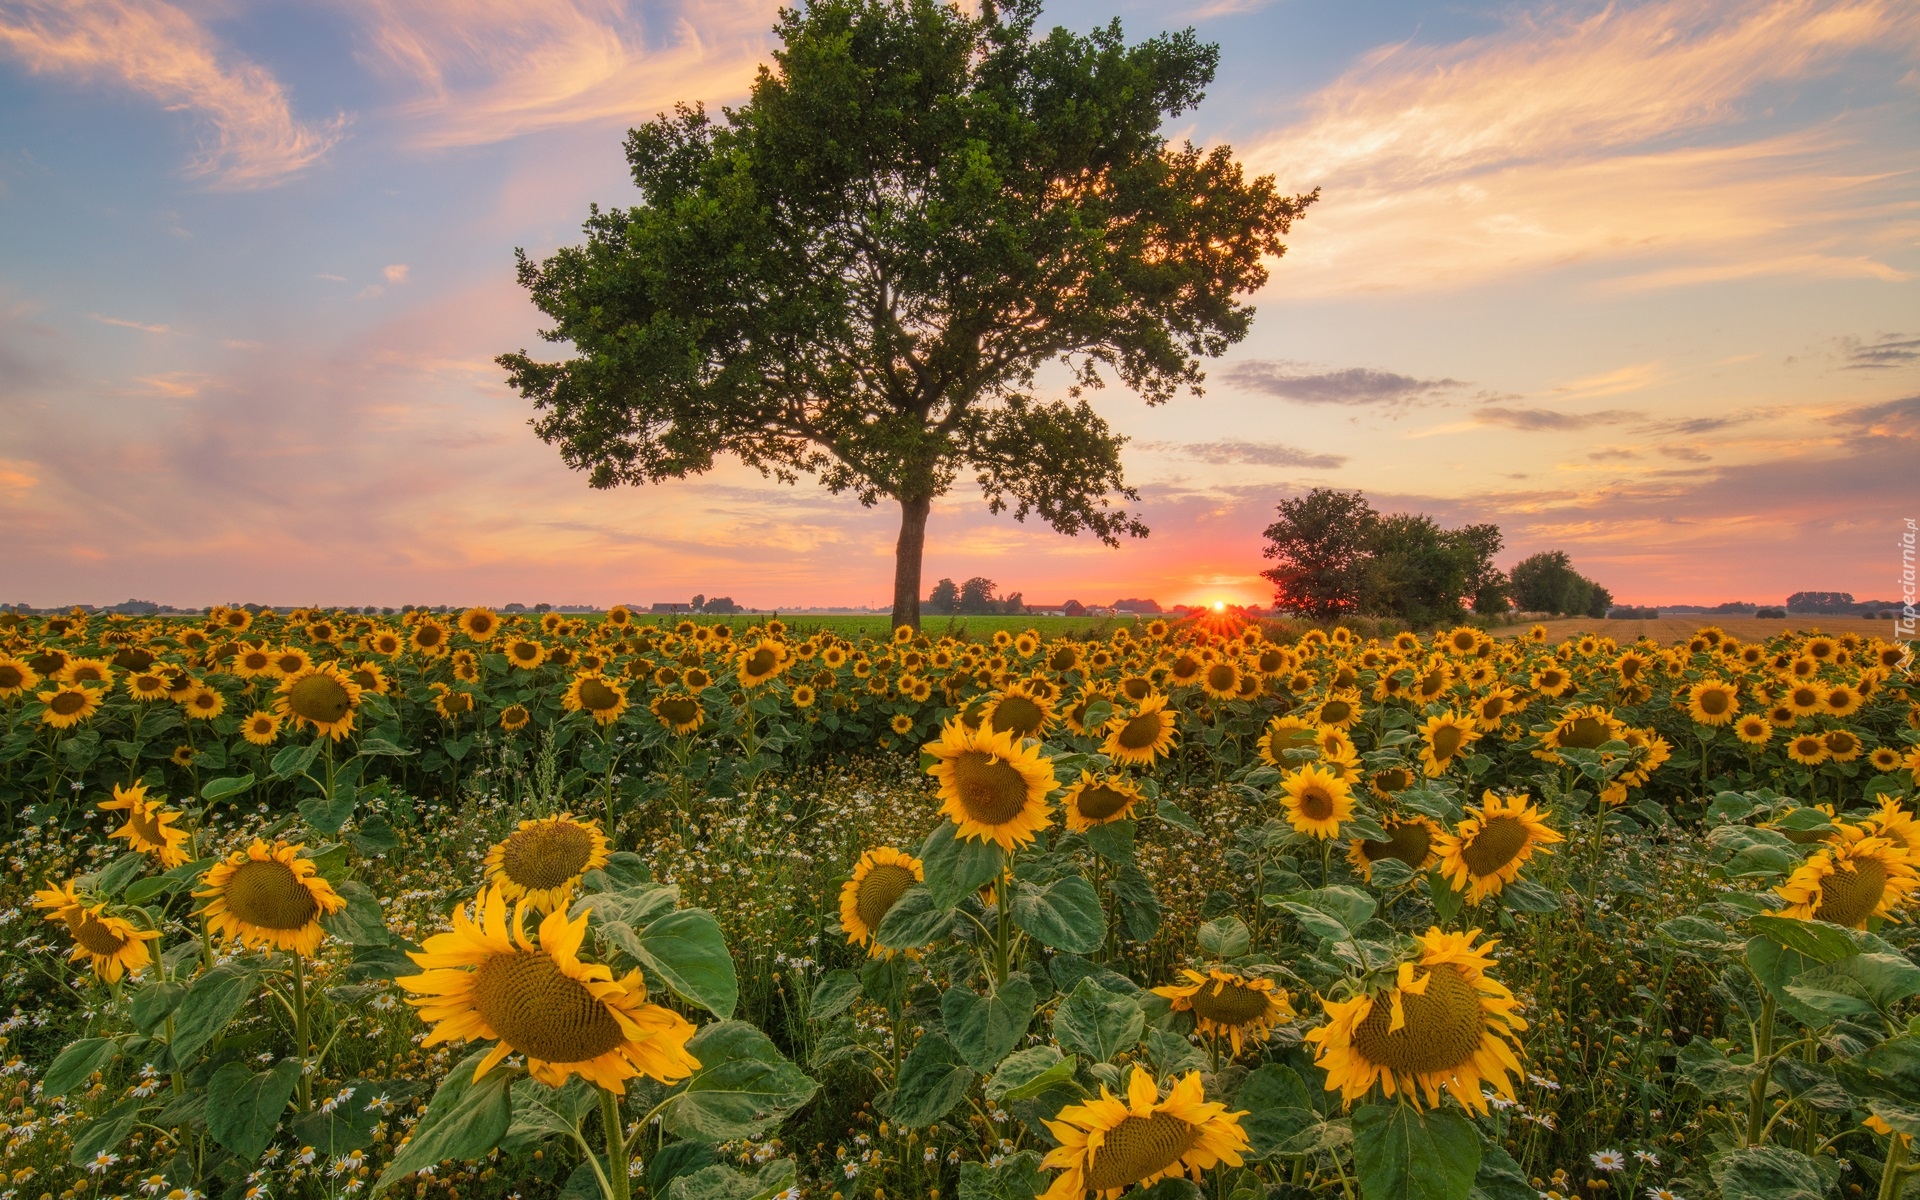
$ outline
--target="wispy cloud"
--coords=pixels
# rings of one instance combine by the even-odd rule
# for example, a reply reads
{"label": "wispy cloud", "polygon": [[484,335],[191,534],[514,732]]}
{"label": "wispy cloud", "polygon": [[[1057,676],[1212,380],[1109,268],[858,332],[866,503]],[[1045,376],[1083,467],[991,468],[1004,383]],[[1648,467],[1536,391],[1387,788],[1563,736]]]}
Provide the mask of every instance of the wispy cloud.
{"label": "wispy cloud", "polygon": [[133,329],[154,334],[167,334],[173,332],[169,326],[162,324],[146,323],[133,320],[108,316],[96,313],[89,313],[89,319],[106,325]]}
{"label": "wispy cloud", "polygon": [[183,9],[164,0],[0,0],[0,50],[35,72],[84,80],[109,79],[151,98],[169,110],[189,111],[199,118],[206,135],[184,172],[221,188],[242,189],[275,185],[315,163],[342,137],[345,117],[314,125],[295,120],[285,89],[269,71],[221,48],[207,30]]}
{"label": "wispy cloud", "polygon": [[1920,337],[1910,337],[1899,334],[1882,335],[1869,343],[1853,337],[1840,340],[1844,359],[1843,370],[1885,370],[1908,366],[1920,360]]}
{"label": "wispy cloud", "polygon": [[1275,442],[1253,442],[1237,440],[1227,440],[1209,443],[1138,442],[1139,449],[1161,452],[1215,465],[1238,464],[1319,469],[1335,469],[1348,461],[1346,456],[1315,452]]}
{"label": "wispy cloud", "polygon": [[1234,386],[1301,403],[1336,405],[1403,405],[1467,385],[1452,379],[1422,379],[1370,368],[1351,368],[1317,372],[1305,364],[1287,361],[1248,360],[1233,364],[1220,373],[1225,381]]}
{"label": "wispy cloud", "polygon": [[1889,167],[1882,148],[1911,110],[1868,108],[1783,133],[1761,89],[1832,74],[1870,55],[1897,79],[1920,49],[1920,8],[1901,0],[1783,0],[1730,6],[1705,0],[1658,0],[1636,5],[1565,4],[1515,13],[1504,30],[1443,46],[1408,42],[1382,47],[1304,103],[1305,116],[1247,152],[1288,189],[1325,186],[1325,197],[1295,234],[1284,274],[1290,293],[1454,287],[1526,271],[1606,261],[1622,284],[1651,288],[1772,273],[1905,278],[1887,258],[1912,242],[1916,214],[1915,179]]}
{"label": "wispy cloud", "polygon": [[606,0],[351,0],[363,19],[363,61],[404,80],[417,93],[399,107],[399,114],[415,126],[415,142],[432,147],[482,144],[578,123],[632,123],[681,100],[725,100],[744,95],[755,66],[765,57],[779,4],[760,0],[702,3],[697,0],[664,0],[643,12]]}
{"label": "wispy cloud", "polygon": [[1589,413],[1570,413],[1547,409],[1487,406],[1474,411],[1473,424],[1500,426],[1526,431],[1567,431],[1623,423],[1642,417],[1642,413],[1629,410],[1605,410]]}

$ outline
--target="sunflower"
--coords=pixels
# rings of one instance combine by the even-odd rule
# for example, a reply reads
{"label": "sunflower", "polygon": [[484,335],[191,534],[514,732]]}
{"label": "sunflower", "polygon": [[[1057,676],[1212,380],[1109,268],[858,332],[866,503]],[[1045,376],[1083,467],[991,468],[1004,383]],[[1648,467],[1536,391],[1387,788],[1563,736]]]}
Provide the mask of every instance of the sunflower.
{"label": "sunflower", "polygon": [[1564,836],[1552,829],[1524,794],[1503,798],[1489,790],[1484,793],[1481,807],[1471,808],[1454,833],[1439,835],[1436,848],[1441,857],[1439,869],[1456,891],[1466,890],[1469,903],[1477,904],[1487,895],[1497,895],[1507,883],[1517,878],[1524,863],[1536,852],[1552,853],[1544,847],[1564,841]]}
{"label": "sunflower", "polygon": [[1906,847],[1888,837],[1866,835],[1865,831],[1842,824],[1841,840],[1816,852],[1774,891],[1788,903],[1780,914],[1792,918],[1823,921],[1864,930],[1871,916],[1890,918],[1919,884]]}
{"label": "sunflower", "polygon": [[1473,742],[1477,741],[1481,735],[1477,733],[1474,718],[1457,712],[1448,712],[1430,717],[1419,730],[1424,742],[1420,757],[1425,766],[1425,774],[1432,779],[1444,774]]}
{"label": "sunflower", "polygon": [[682,677],[682,681],[686,688],[697,694],[713,684],[713,677],[709,672],[698,666],[688,667]]}
{"label": "sunflower", "polygon": [[1314,724],[1349,730],[1363,717],[1364,711],[1357,693],[1350,691],[1334,693],[1323,700],[1306,718]]}
{"label": "sunflower", "polygon": [[190,861],[181,847],[189,840],[186,831],[172,827],[183,813],[168,809],[157,800],[148,801],[143,783],[129,786],[113,785],[113,799],[100,802],[98,806],[102,811],[125,811],[127,824],[107,836],[127,840],[132,849],[156,855],[163,869],[171,869]]}
{"label": "sunflower", "polygon": [[349,678],[360,687],[363,695],[370,693],[384,695],[390,693],[391,685],[382,666],[370,661],[362,661],[347,672]]}
{"label": "sunflower", "polygon": [[1128,1188],[1191,1172],[1195,1176],[1221,1163],[1238,1168],[1250,1143],[1238,1120],[1244,1113],[1228,1112],[1224,1104],[1205,1101],[1201,1074],[1194,1070],[1173,1083],[1165,1100],[1159,1100],[1159,1083],[1146,1068],[1136,1065],[1129,1079],[1125,1102],[1113,1095],[1103,1083],[1099,1098],[1064,1108],[1045,1124],[1060,1145],[1047,1154],[1042,1166],[1063,1170],[1040,1200],[1082,1200],[1090,1191],[1104,1200],[1120,1197]]}
{"label": "sunflower", "polygon": [[[748,688],[756,687],[772,679],[785,670],[790,661],[787,648],[782,642],[769,638],[762,638],[756,644],[741,651],[736,657],[736,668],[741,684]],[[906,625],[900,628],[911,630]]]}
{"label": "sunflower", "polygon": [[347,903],[317,871],[312,861],[299,856],[304,844],[274,843],[271,847],[257,839],[247,850],[237,850],[208,870],[194,896],[207,901],[200,910],[212,932],[250,947],[270,947],[313,957],[323,936],[320,917],[345,909]]}
{"label": "sunflower", "polygon": [[381,630],[375,632],[365,643],[367,649],[385,657],[391,657],[399,653],[406,644],[398,634],[389,630]]}
{"label": "sunflower", "polygon": [[1531,686],[1544,695],[1557,699],[1573,687],[1573,677],[1559,666],[1549,666],[1533,672],[1530,678]]}
{"label": "sunflower", "polygon": [[792,688],[790,698],[794,706],[799,709],[806,709],[812,707],[818,695],[812,685],[806,684],[799,684]]}
{"label": "sunflower", "polygon": [[475,703],[472,693],[452,688],[444,682],[435,681],[431,686],[432,694],[432,705],[439,716],[448,721],[456,721],[461,717],[473,711]]}
{"label": "sunflower", "polygon": [[240,731],[244,739],[251,744],[264,747],[273,744],[278,738],[283,720],[273,712],[265,710],[256,710],[241,723]]}
{"label": "sunflower", "polygon": [[107,659],[71,658],[58,675],[58,682],[111,686],[112,681],[112,663]]}
{"label": "sunflower", "polygon": [[448,652],[451,634],[446,625],[431,617],[424,617],[414,625],[408,640],[413,649],[427,657],[442,657]]}
{"label": "sunflower", "polygon": [[1203,691],[1210,697],[1219,700],[1232,700],[1238,695],[1241,683],[1240,670],[1231,662],[1221,661],[1208,664],[1199,677]]}
{"label": "sunflower", "polygon": [[336,741],[346,736],[354,728],[354,715],[360,700],[361,688],[332,662],[318,666],[309,666],[286,677],[277,688],[274,700],[274,711],[297,728],[311,727],[316,734],[324,735]]}
{"label": "sunflower", "polygon": [[1869,757],[1870,765],[1877,771],[1883,774],[1890,773],[1900,768],[1902,761],[1902,757],[1898,751],[1889,747],[1879,747],[1872,751]]}
{"label": "sunflower", "polygon": [[517,703],[508,705],[501,710],[499,716],[499,724],[504,731],[515,732],[527,726],[531,720],[530,711],[522,704]]}
{"label": "sunflower", "polygon": [[224,713],[226,705],[225,697],[218,691],[203,684],[197,684],[181,702],[186,714],[190,719],[211,720],[218,717]]}
{"label": "sunflower", "polygon": [[562,699],[563,708],[570,712],[585,712],[597,723],[604,726],[617,722],[628,707],[626,690],[605,676],[597,673],[583,673],[575,677]]}
{"label": "sunflower", "polygon": [[1288,821],[1296,831],[1324,839],[1339,836],[1340,824],[1353,818],[1354,812],[1350,786],[1344,778],[1326,769],[1323,764],[1311,764],[1289,774],[1282,779],[1283,805]]}
{"label": "sunflower", "polygon": [[504,653],[509,663],[515,668],[529,670],[537,668],[546,661],[548,656],[546,647],[539,642],[525,638],[514,638],[507,642]]}
{"label": "sunflower", "polygon": [[566,812],[552,817],[522,821],[515,832],[491,847],[484,861],[488,881],[509,901],[523,902],[545,914],[566,906],[585,871],[605,866],[609,859],[608,842],[596,821],[579,821]]}
{"label": "sunflower", "polygon": [[1117,686],[1120,696],[1130,703],[1140,703],[1153,694],[1153,684],[1148,677],[1138,674],[1129,674],[1120,679]]}
{"label": "sunflower", "polygon": [[1394,796],[1412,786],[1416,777],[1410,768],[1403,766],[1393,766],[1374,771],[1368,777],[1368,787],[1373,796],[1381,800],[1391,800]]}
{"label": "sunflower", "polygon": [[1797,717],[1810,716],[1823,710],[1823,689],[1807,684],[1800,684],[1790,688],[1785,695],[1785,702]]}
{"label": "sunflower", "polygon": [[311,656],[303,649],[296,647],[289,647],[273,652],[270,659],[270,669],[265,674],[282,677],[294,675],[312,666]]}
{"label": "sunflower", "polygon": [[1307,751],[1315,748],[1315,727],[1309,720],[1295,716],[1276,716],[1270,720],[1257,745],[1261,758],[1270,765],[1283,770],[1287,769],[1292,765],[1285,756],[1290,752]]}
{"label": "sunflower", "polygon": [[1793,761],[1809,767],[1817,766],[1826,761],[1830,754],[1824,737],[1817,733],[1796,735],[1787,742],[1787,756]]}
{"label": "sunflower", "polygon": [[1426,817],[1416,814],[1402,814],[1382,820],[1381,825],[1389,837],[1384,841],[1355,839],[1348,851],[1348,860],[1360,873],[1364,880],[1371,882],[1374,865],[1383,860],[1392,859],[1406,864],[1412,871],[1419,872],[1439,862],[1439,856],[1435,848],[1443,832],[1439,826]]}
{"label": "sunflower", "polygon": [[1897,800],[1885,799],[1875,815],[1862,822],[1860,828],[1866,833],[1886,839],[1910,852],[1920,852],[1920,824]]}
{"label": "sunflower", "polygon": [[64,922],[75,943],[68,961],[88,960],[96,976],[108,983],[116,983],[128,972],[142,972],[152,961],[145,943],[161,936],[158,930],[140,931],[123,918],[105,915],[105,903],[88,908],[75,893],[72,882],[35,891],[35,907],[47,910],[46,920]]}
{"label": "sunflower", "polygon": [[1102,746],[1104,753],[1122,764],[1150,767],[1158,757],[1171,753],[1175,740],[1176,713],[1166,708],[1166,697],[1159,695],[1149,695],[1132,714],[1118,713],[1108,721],[1108,734]]}
{"label": "sunflower", "polygon": [[497,615],[485,607],[476,607],[466,610],[457,620],[458,628],[474,641],[484,642],[490,639],[499,631],[501,623]]}
{"label": "sunflower", "polygon": [[682,694],[664,694],[654,698],[649,707],[651,712],[659,722],[676,735],[686,735],[697,731],[704,722],[704,708],[700,701],[692,695]]}
{"label": "sunflower", "polygon": [[190,745],[182,743],[176,746],[169,757],[174,764],[183,768],[190,768],[194,760],[198,755],[198,751]]}
{"label": "sunflower", "polygon": [[99,697],[93,689],[81,685],[62,684],[52,691],[35,693],[37,697],[45,706],[41,722],[55,729],[71,728],[92,717],[100,707]]}
{"label": "sunflower", "polygon": [[1009,851],[1032,842],[1036,834],[1051,822],[1046,797],[1056,784],[1051,761],[1041,756],[1037,744],[1025,745],[1010,732],[996,733],[984,727],[972,731],[957,719],[944,725],[941,738],[922,748],[936,760],[926,770],[938,781],[941,812],[956,823],[960,838],[992,841]]}
{"label": "sunflower", "polygon": [[891,847],[877,847],[864,852],[840,893],[840,919],[850,944],[866,946],[870,955],[885,957],[892,953],[873,941],[884,918],[905,892],[925,877],[922,861]]}
{"label": "sunflower", "polygon": [[1079,778],[1065,793],[1062,802],[1066,825],[1071,832],[1084,833],[1096,826],[1119,822],[1130,818],[1136,805],[1144,802],[1145,796],[1123,775],[1114,774],[1096,776],[1083,769]]}
{"label": "sunflower", "polygon": [[41,676],[25,661],[12,655],[0,654],[0,699],[12,699],[25,693],[41,682]]}
{"label": "sunflower", "polygon": [[1846,729],[1831,729],[1821,736],[1826,748],[1833,761],[1840,763],[1851,762],[1858,758],[1862,752],[1864,744],[1857,735]]}
{"label": "sunflower", "polygon": [[1019,739],[1043,737],[1055,718],[1052,704],[1047,699],[1033,695],[1026,689],[1016,685],[988,700],[982,711],[983,723],[995,732],[1009,732]]}
{"label": "sunflower", "polygon": [[910,714],[904,713],[896,713],[889,722],[890,727],[894,733],[903,736],[912,732],[915,724],[914,718]]}
{"label": "sunflower", "polygon": [[1480,930],[1448,935],[1435,927],[1421,937],[1418,957],[1400,966],[1396,985],[1377,994],[1324,1003],[1329,1023],[1305,1035],[1316,1046],[1315,1063],[1327,1071],[1326,1090],[1340,1090],[1344,1105],[1364,1096],[1378,1083],[1386,1095],[1403,1094],[1416,1106],[1438,1107],[1443,1088],[1476,1114],[1488,1112],[1483,1084],[1509,1099],[1515,1098],[1509,1072],[1520,1073],[1518,1033],[1528,1027],[1510,990],[1490,976],[1492,941],[1475,946]]}
{"label": "sunflower", "polygon": [[1154,994],[1171,999],[1173,1011],[1191,1011],[1195,1016],[1197,1032],[1206,1035],[1226,1034],[1230,1040],[1234,1057],[1239,1055],[1245,1042],[1265,1041],[1273,1026],[1297,1017],[1286,991],[1278,988],[1271,979],[1251,977],[1214,967],[1206,976],[1187,968],[1180,971],[1188,982],[1151,989]]}
{"label": "sunflower", "polygon": [[1737,687],[1722,681],[1710,679],[1694,684],[1689,691],[1688,711],[1694,723],[1714,727],[1726,725],[1741,710]]}
{"label": "sunflower", "polygon": [[1536,752],[1540,758],[1553,762],[1560,761],[1555,751],[1562,748],[1589,750],[1596,749],[1610,741],[1620,740],[1625,730],[1624,724],[1608,709],[1598,704],[1570,708],[1559,716],[1550,730],[1541,736],[1542,751]]}
{"label": "sunflower", "polygon": [[577,956],[589,922],[586,912],[570,921],[562,910],[547,914],[538,928],[538,946],[528,940],[517,910],[509,923],[506,898],[498,888],[487,888],[475,899],[473,919],[464,905],[454,911],[452,931],[427,938],[421,951],[408,953],[423,973],[395,980],[418,997],[407,999],[433,1027],[422,1045],[429,1047],[453,1040],[491,1039],[497,1043],[475,1069],[476,1080],[513,1052],[525,1055],[530,1075],[551,1087],[561,1087],[573,1074],[616,1094],[625,1094],[624,1081],[638,1075],[673,1084],[701,1067],[685,1048],[695,1028],[672,1010],[646,1002],[645,985],[637,969],[616,981],[606,965],[583,963]]}

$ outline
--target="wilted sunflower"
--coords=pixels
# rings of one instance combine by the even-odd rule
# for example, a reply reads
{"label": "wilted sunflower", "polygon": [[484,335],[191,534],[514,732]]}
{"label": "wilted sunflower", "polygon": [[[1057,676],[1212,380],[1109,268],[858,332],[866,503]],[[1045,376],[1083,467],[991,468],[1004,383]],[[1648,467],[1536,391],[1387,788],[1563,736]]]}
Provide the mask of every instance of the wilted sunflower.
{"label": "wilted sunflower", "polygon": [[1433,779],[1443,775],[1474,741],[1480,738],[1474,718],[1457,712],[1448,712],[1429,717],[1419,730],[1423,743],[1420,758],[1427,776]]}
{"label": "wilted sunflower", "polygon": [[1345,779],[1327,769],[1324,764],[1310,764],[1285,776],[1281,782],[1282,802],[1288,820],[1294,830],[1322,839],[1338,837],[1341,823],[1352,819],[1354,812],[1350,785]]}
{"label": "wilted sunflower", "polygon": [[790,661],[786,646],[782,642],[769,638],[762,638],[756,644],[741,651],[736,658],[736,668],[741,684],[748,688],[756,687],[772,679],[785,670]]}
{"label": "wilted sunflower", "polygon": [[1774,891],[1788,903],[1780,915],[1801,919],[1817,920],[1864,930],[1870,917],[1890,917],[1919,885],[1907,848],[1887,837],[1868,835],[1864,829],[1841,823],[1839,841],[1816,852]]}
{"label": "wilted sunflower", "polygon": [[704,708],[700,701],[693,696],[684,694],[664,694],[654,698],[649,707],[652,714],[674,734],[683,736],[697,731],[704,722]]}
{"label": "wilted sunflower", "polygon": [[1469,903],[1476,904],[1489,895],[1497,895],[1507,883],[1517,878],[1522,866],[1535,852],[1552,853],[1544,847],[1564,841],[1564,837],[1547,824],[1544,817],[1524,794],[1504,798],[1486,790],[1480,808],[1471,808],[1454,833],[1439,835],[1436,848],[1442,858],[1438,868],[1456,891],[1466,891]]}
{"label": "wilted sunflower", "polygon": [[1187,968],[1180,971],[1188,982],[1151,989],[1154,994],[1171,999],[1173,1011],[1191,1011],[1196,1019],[1196,1031],[1207,1036],[1227,1035],[1236,1058],[1246,1042],[1266,1041],[1272,1026],[1296,1018],[1288,993],[1277,987],[1271,979],[1250,977],[1234,971],[1213,968],[1205,975]]}
{"label": "wilted sunflower", "polygon": [[878,847],[865,851],[840,892],[840,920],[850,943],[865,946],[871,955],[884,957],[893,953],[873,942],[877,931],[887,914],[909,888],[924,880],[924,869],[920,860],[891,847]]}
{"label": "wilted sunflower", "polygon": [[1159,1083],[1146,1068],[1136,1065],[1129,1079],[1125,1102],[1114,1096],[1103,1083],[1099,1098],[1064,1108],[1045,1124],[1060,1144],[1046,1155],[1043,1166],[1062,1170],[1041,1200],[1082,1200],[1090,1192],[1104,1200],[1120,1197],[1128,1188],[1191,1172],[1195,1177],[1221,1163],[1238,1167],[1250,1145],[1238,1119],[1245,1114],[1228,1112],[1224,1104],[1205,1101],[1201,1074],[1195,1070],[1173,1083],[1165,1100],[1159,1100]]}
{"label": "wilted sunflower", "polygon": [[106,983],[116,983],[129,971],[140,973],[151,963],[151,955],[144,943],[161,937],[158,930],[140,931],[124,918],[106,915],[104,902],[88,908],[75,893],[72,882],[35,891],[34,906],[48,911],[45,920],[65,923],[75,943],[68,961],[88,959],[93,972]]}
{"label": "wilted sunflower", "polygon": [[276,713],[264,710],[257,710],[243,721],[240,728],[243,738],[252,745],[265,746],[273,744],[279,736],[282,720]]}
{"label": "wilted sunflower", "polygon": [[155,855],[163,869],[169,870],[190,861],[181,847],[188,842],[188,833],[172,826],[183,815],[180,811],[167,809],[160,801],[147,799],[145,785],[136,783],[130,786],[113,785],[113,799],[100,802],[98,806],[102,811],[123,811],[126,815],[126,825],[109,833],[108,837],[125,839],[133,849]]}
{"label": "wilted sunflower", "polygon": [[499,713],[499,722],[502,729],[508,732],[514,732],[526,727],[531,722],[531,714],[524,705],[517,703],[505,706]]}
{"label": "wilted sunflower", "polygon": [[100,707],[99,697],[92,688],[78,685],[63,684],[50,691],[40,692],[35,695],[45,706],[41,719],[44,724],[55,729],[71,728],[92,717]]}
{"label": "wilted sunflower", "polygon": [[1364,880],[1371,882],[1374,864],[1390,859],[1404,863],[1414,872],[1422,871],[1440,862],[1436,846],[1443,831],[1436,823],[1418,814],[1403,813],[1381,820],[1381,827],[1389,835],[1385,841],[1356,838],[1348,849],[1348,860],[1359,872]]}
{"label": "wilted sunflower", "polygon": [[509,901],[522,901],[545,914],[566,907],[585,871],[605,866],[609,860],[608,843],[596,820],[580,821],[567,812],[556,816],[521,821],[515,832],[490,848],[483,863],[489,882]]}
{"label": "wilted sunflower", "polygon": [[586,912],[570,922],[562,910],[548,914],[539,925],[537,945],[527,939],[518,911],[509,922],[506,899],[497,888],[487,888],[475,899],[473,920],[464,905],[454,911],[452,931],[427,938],[421,951],[408,953],[424,972],[395,980],[418,997],[407,999],[433,1027],[422,1044],[427,1047],[454,1040],[492,1039],[497,1043],[475,1069],[476,1080],[511,1053],[526,1055],[528,1073],[548,1086],[561,1087],[574,1074],[616,1094],[624,1094],[624,1080],[641,1075],[669,1084],[685,1078],[701,1066],[685,1049],[695,1028],[672,1010],[646,1002],[646,987],[637,969],[616,981],[606,965],[584,963],[577,957],[590,919]]}
{"label": "wilted sunflower", "polygon": [[1101,749],[1120,764],[1150,767],[1158,757],[1170,754],[1174,746],[1177,714],[1167,709],[1166,696],[1150,695],[1133,713],[1117,713],[1107,724],[1108,734]]}
{"label": "wilted sunflower", "polygon": [[1084,833],[1096,826],[1122,821],[1131,818],[1135,806],[1145,801],[1145,796],[1123,775],[1112,774],[1096,776],[1083,769],[1079,778],[1066,792],[1061,801],[1067,827],[1071,832]]}
{"label": "wilted sunflower", "polygon": [[41,676],[33,670],[27,662],[12,655],[0,654],[0,699],[11,699],[21,695],[41,682]]}
{"label": "wilted sunflower", "polygon": [[1422,937],[1418,957],[1400,966],[1396,985],[1380,993],[1324,1003],[1329,1023],[1305,1035],[1316,1046],[1315,1063],[1327,1072],[1326,1090],[1341,1092],[1343,1105],[1365,1096],[1377,1083],[1386,1095],[1403,1094],[1416,1106],[1438,1107],[1443,1088],[1468,1109],[1483,1114],[1488,1110],[1483,1084],[1511,1100],[1514,1094],[1509,1072],[1519,1074],[1518,1033],[1528,1027],[1510,990],[1490,976],[1492,941],[1475,946],[1480,930],[1448,935],[1435,927]]}
{"label": "wilted sunflower", "polygon": [[284,719],[291,720],[297,728],[309,728],[336,741],[346,736],[354,728],[354,717],[360,698],[360,687],[333,663],[309,666],[284,678],[275,693],[274,711]]}
{"label": "wilted sunflower", "polygon": [[1043,737],[1054,719],[1053,707],[1048,700],[1034,695],[1026,689],[1015,686],[989,699],[982,711],[982,721],[995,732],[1009,732],[1019,739]]}
{"label": "wilted sunflower", "polygon": [[1691,719],[1697,724],[1713,727],[1727,725],[1740,711],[1738,690],[1733,684],[1711,679],[1695,683],[1689,691],[1688,710]]}
{"label": "wilted sunflower", "polygon": [[207,901],[200,910],[212,932],[250,947],[269,947],[313,957],[323,936],[320,917],[345,909],[346,902],[317,871],[312,861],[299,856],[304,844],[266,843],[257,839],[247,850],[236,850],[206,872],[194,897]]}
{"label": "wilted sunflower", "polygon": [[500,629],[500,620],[493,612],[483,607],[477,607],[466,610],[458,619],[458,628],[474,641],[484,642],[492,638]]}
{"label": "wilted sunflower", "polygon": [[618,721],[628,707],[626,690],[602,674],[584,673],[575,677],[562,699],[563,708],[570,712],[585,712],[597,723],[604,727]]}
{"label": "wilted sunflower", "polygon": [[941,737],[923,748],[936,761],[926,769],[938,782],[943,813],[957,824],[960,838],[992,841],[1009,851],[1032,842],[1038,831],[1047,827],[1051,818],[1045,799],[1056,784],[1051,760],[1040,756],[1038,744],[1025,745],[1011,733],[995,733],[985,728],[971,730],[957,719],[944,725]]}

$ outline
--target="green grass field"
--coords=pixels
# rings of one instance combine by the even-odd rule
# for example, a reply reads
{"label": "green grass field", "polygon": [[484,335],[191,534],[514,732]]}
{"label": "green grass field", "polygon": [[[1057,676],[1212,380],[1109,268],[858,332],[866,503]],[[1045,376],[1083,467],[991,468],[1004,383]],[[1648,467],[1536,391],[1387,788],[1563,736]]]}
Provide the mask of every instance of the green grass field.
{"label": "green grass field", "polygon": [[[1015,634],[1031,628],[1046,637],[1103,638],[1118,626],[1137,627],[1132,617],[1087,618],[1038,616],[983,615],[947,617],[923,615],[922,628],[928,636],[985,639],[1002,629]],[[793,632],[802,636],[821,629],[853,640],[866,636],[881,640],[889,635],[893,624],[888,614],[856,615],[821,615],[801,614],[777,617]],[[700,615],[645,615],[636,615],[637,622],[655,624],[690,620],[705,624],[726,624],[739,631],[773,618],[762,614],[715,617]],[[1140,625],[1152,618],[1141,617]]]}

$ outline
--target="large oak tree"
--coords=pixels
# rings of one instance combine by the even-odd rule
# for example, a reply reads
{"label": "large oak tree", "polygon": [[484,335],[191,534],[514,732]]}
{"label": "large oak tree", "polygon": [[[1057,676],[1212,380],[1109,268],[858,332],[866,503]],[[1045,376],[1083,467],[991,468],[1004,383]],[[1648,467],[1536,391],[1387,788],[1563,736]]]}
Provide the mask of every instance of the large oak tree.
{"label": "large oak tree", "polygon": [[[1245,337],[1253,311],[1237,298],[1262,286],[1283,234],[1314,197],[1278,195],[1269,177],[1248,180],[1228,149],[1169,143],[1160,126],[1200,102],[1219,54],[1188,31],[1127,45],[1117,22],[1087,35],[1035,32],[1038,0],[983,4],[978,17],[930,0],[824,0],[782,13],[774,66],[761,68],[747,103],[716,120],[688,105],[630,132],[625,149],[642,202],[631,208],[589,211],[585,241],[535,264],[519,251],[519,279],[554,325],[540,336],[572,347],[564,362],[502,354],[512,384],[535,405],[534,429],[597,487],[658,482],[707,471],[725,453],[787,483],[812,473],[834,492],[901,506],[893,618],[917,625],[925,528],[932,500],[971,472],[993,512],[1035,513],[1061,533],[1088,531],[1110,544],[1147,530],[1120,502],[1139,499],[1123,478],[1119,438],[1082,397],[1109,372],[1153,405],[1203,381],[1199,362]],[[1035,376],[1047,362],[1065,364],[1065,398],[1041,398]]]}

